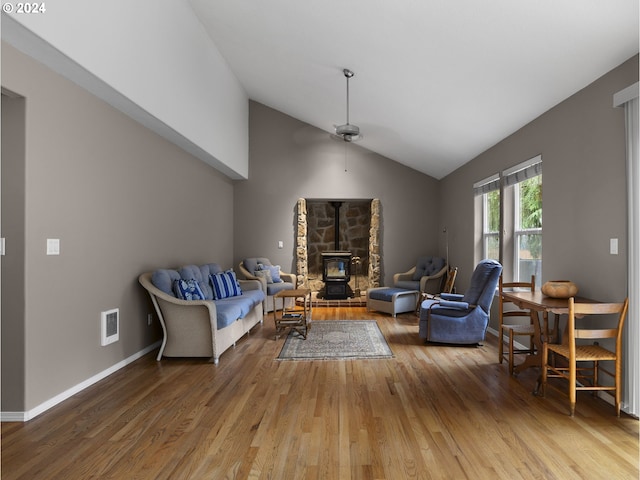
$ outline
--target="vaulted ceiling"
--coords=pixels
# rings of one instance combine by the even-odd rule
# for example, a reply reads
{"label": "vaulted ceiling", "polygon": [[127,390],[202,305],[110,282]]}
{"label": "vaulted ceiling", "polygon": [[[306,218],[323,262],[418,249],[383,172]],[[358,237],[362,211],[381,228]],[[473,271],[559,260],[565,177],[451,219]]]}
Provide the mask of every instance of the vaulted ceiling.
{"label": "vaulted ceiling", "polygon": [[[638,52],[638,0],[540,0],[533,2],[506,0],[333,0],[311,1],[289,0],[242,0],[234,1],[188,0],[250,98],[328,132],[346,121],[346,81],[341,69],[348,68],[356,72],[350,83],[350,123],[360,126],[364,138],[358,144],[433,177],[442,178]],[[307,141],[319,132],[309,128]]]}

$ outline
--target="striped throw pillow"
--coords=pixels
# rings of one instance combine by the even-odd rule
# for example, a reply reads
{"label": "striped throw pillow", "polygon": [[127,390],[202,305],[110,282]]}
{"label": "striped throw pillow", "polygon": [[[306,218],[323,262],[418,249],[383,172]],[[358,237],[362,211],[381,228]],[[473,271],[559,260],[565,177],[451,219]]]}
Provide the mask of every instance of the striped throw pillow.
{"label": "striped throw pillow", "polygon": [[235,274],[231,269],[225,272],[216,274],[211,274],[210,278],[213,289],[214,299],[218,300],[230,297],[241,295],[242,293]]}

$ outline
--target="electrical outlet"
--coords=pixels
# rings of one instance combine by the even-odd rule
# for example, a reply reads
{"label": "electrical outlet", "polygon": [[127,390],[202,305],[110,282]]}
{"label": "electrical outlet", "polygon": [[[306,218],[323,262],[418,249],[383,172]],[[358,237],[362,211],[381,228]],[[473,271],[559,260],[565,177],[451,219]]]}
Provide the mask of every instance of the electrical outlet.
{"label": "electrical outlet", "polygon": [[149,313],[147,317],[147,322],[148,326],[151,326],[152,324],[153,318],[153,314],[151,313]]}

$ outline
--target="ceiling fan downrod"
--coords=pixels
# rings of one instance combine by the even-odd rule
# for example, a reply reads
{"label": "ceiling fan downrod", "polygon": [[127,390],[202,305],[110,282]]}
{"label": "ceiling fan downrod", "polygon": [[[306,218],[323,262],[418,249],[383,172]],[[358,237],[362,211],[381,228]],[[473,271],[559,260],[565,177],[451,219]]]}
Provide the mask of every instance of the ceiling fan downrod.
{"label": "ceiling fan downrod", "polygon": [[349,79],[355,75],[353,71],[346,69],[343,69],[343,73],[347,80],[346,91],[346,124],[342,125],[336,127],[336,134],[340,136],[345,142],[350,142],[358,140],[360,137],[360,131],[359,127],[355,125],[351,125],[349,122],[349,108],[350,104],[349,89]]}
{"label": "ceiling fan downrod", "polygon": [[345,76],[347,80],[346,87],[346,123],[348,126],[349,122],[349,106],[350,102],[349,91],[349,80],[354,76],[354,72],[350,70],[345,68],[346,69],[343,69],[344,76]]}

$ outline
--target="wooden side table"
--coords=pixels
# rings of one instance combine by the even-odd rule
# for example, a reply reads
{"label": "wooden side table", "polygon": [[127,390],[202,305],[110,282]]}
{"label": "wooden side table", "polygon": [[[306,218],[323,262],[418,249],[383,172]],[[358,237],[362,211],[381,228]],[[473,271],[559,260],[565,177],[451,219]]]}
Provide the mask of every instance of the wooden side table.
{"label": "wooden side table", "polygon": [[[306,341],[307,333],[310,327],[312,306],[311,299],[311,289],[295,289],[293,290],[282,290],[274,295],[274,308],[273,313],[276,330],[275,338],[278,339],[281,333],[288,328],[292,329],[299,333]],[[286,298],[294,298],[294,307],[286,308]],[[278,312],[276,303],[278,299],[282,299],[282,310]],[[298,306],[295,301],[298,297],[303,299],[302,306]]]}

